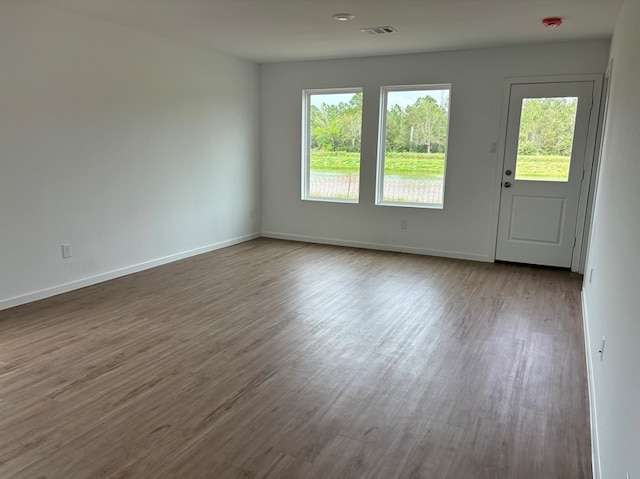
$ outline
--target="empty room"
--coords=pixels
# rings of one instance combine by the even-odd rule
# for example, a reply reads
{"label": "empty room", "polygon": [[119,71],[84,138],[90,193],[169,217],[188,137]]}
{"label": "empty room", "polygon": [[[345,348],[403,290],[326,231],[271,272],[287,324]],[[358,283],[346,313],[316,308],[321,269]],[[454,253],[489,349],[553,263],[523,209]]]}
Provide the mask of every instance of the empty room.
{"label": "empty room", "polygon": [[64,478],[439,479],[640,479],[640,253],[640,56],[640,0],[529,1],[487,0],[370,1],[274,0],[0,0],[0,479]]}

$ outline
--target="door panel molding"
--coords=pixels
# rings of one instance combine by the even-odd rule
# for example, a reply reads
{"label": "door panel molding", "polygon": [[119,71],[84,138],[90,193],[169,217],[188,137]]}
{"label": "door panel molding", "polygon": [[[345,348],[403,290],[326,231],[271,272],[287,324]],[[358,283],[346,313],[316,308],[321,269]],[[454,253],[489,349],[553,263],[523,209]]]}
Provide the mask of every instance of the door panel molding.
{"label": "door panel molding", "polygon": [[[515,195],[512,197],[511,214],[509,229],[509,239],[515,241],[521,241],[527,243],[542,243],[559,245],[562,237],[566,206],[566,202],[564,198],[543,197],[531,195]],[[554,229],[545,230],[535,227],[539,225],[529,223],[521,224],[517,221],[516,214],[517,209],[525,208],[534,202],[543,202],[547,203],[547,214],[546,220],[555,220],[547,222],[548,226],[554,226]],[[549,218],[552,214],[556,218]],[[556,209],[551,209],[554,205]],[[537,233],[538,237],[534,238]]]}

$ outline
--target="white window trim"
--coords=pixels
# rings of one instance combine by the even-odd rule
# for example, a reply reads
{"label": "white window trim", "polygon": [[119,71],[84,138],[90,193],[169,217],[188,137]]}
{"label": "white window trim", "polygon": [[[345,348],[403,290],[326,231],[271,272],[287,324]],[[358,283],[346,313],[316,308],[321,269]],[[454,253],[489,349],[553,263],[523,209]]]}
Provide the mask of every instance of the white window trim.
{"label": "white window trim", "polygon": [[[381,87],[378,140],[378,147],[376,177],[376,191],[375,206],[386,206],[412,208],[435,209],[444,209],[444,204],[448,150],[451,110],[452,84],[442,83],[444,84],[426,84],[385,86]],[[384,185],[384,169],[386,148],[386,130],[387,108],[387,100],[389,92],[403,91],[428,90],[442,90],[449,89],[449,107],[447,119],[446,150],[444,164],[444,172],[442,190],[442,204],[387,201],[383,201]]]}
{"label": "white window trim", "polygon": [[359,204],[360,193],[357,199],[321,197],[313,197],[309,195],[310,187],[310,138],[311,140],[310,101],[311,95],[318,94],[363,93],[363,87],[357,87],[350,88],[343,87],[341,88],[307,89],[302,90],[302,130],[301,145],[302,149],[301,176],[301,200],[306,201]]}

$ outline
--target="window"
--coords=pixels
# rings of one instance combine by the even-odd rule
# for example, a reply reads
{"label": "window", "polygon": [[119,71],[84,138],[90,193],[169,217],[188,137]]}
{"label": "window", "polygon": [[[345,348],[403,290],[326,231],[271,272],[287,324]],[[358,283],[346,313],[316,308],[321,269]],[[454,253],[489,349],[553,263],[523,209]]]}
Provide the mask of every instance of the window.
{"label": "window", "polygon": [[380,129],[378,155],[377,190],[376,204],[412,207],[443,208],[446,157],[449,119],[450,85],[418,85],[420,86],[382,87]]}
{"label": "window", "polygon": [[351,89],[305,90],[303,94],[302,169],[302,199],[312,200],[358,203],[359,196],[361,136],[362,114],[362,89],[358,88]]}

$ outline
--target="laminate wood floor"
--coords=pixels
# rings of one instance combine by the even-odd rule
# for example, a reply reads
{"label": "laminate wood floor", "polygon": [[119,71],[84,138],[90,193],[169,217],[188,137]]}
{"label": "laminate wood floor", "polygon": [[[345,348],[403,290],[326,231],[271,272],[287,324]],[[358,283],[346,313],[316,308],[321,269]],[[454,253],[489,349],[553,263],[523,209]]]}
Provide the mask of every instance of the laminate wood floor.
{"label": "laminate wood floor", "polygon": [[0,312],[0,478],[298,478],[458,478],[591,478],[588,407],[582,325],[580,317],[580,277],[563,271],[504,264],[492,264],[260,239],[41,301]]}

